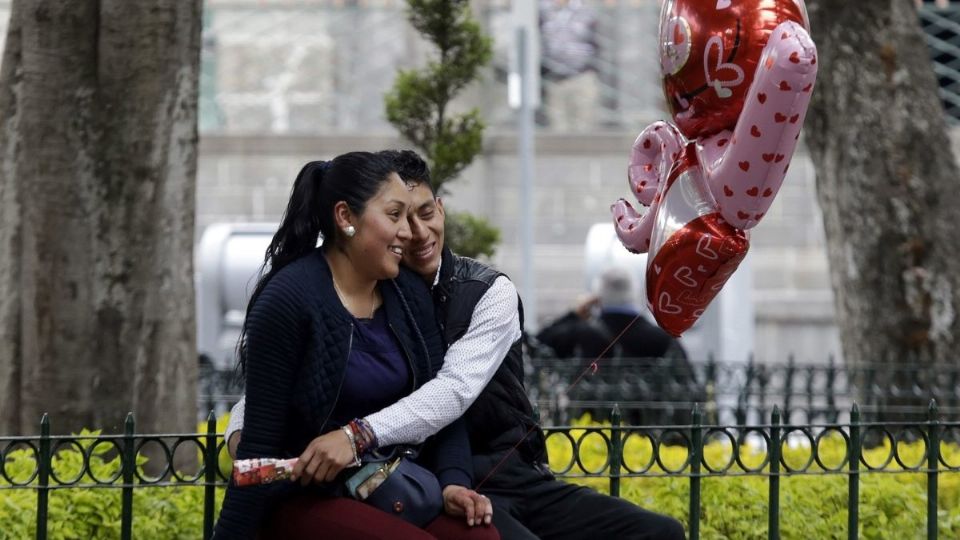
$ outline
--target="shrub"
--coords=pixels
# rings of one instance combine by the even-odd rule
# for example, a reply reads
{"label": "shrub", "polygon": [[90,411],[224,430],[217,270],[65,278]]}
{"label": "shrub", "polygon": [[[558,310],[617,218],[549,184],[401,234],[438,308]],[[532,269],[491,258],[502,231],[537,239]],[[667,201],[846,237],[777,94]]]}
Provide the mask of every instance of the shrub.
{"label": "shrub", "polygon": [[[121,477],[110,487],[92,487],[58,488],[50,491],[47,524],[48,536],[51,540],[70,539],[115,539],[120,537],[121,519],[121,490],[116,488],[123,482]],[[204,487],[185,483],[181,485],[152,487],[138,486],[133,493],[133,538],[196,539],[202,532]],[[0,476],[0,540],[19,540],[36,536],[37,492],[33,489],[6,489],[10,483]],[[68,482],[78,478],[83,466],[83,455],[77,447],[67,445],[60,448],[52,458],[51,466],[59,478]],[[118,473],[122,464],[112,445],[100,444],[90,453],[89,468],[97,479],[106,480]],[[5,471],[14,482],[23,483],[36,469],[36,461],[32,450],[17,449],[7,453]],[[217,488],[215,500],[215,513],[219,511],[225,489]],[[136,464],[143,475],[148,459],[138,455]],[[87,451],[94,440],[79,440],[79,446]],[[83,430],[78,437],[96,437],[100,433]],[[91,483],[89,476],[84,475],[78,483]]]}
{"label": "shrub", "polygon": [[[894,460],[883,473],[862,473],[860,479],[860,537],[868,540],[922,538],[926,525],[926,474],[913,472],[895,472],[903,469]],[[705,539],[766,539],[768,517],[768,476],[741,476],[742,470],[735,462],[726,476],[703,478],[701,485],[701,537]],[[847,538],[847,474],[810,474],[782,477],[780,493],[780,527],[783,540]],[[117,539],[120,535],[121,495],[120,489],[79,487],[51,489],[49,501],[48,539]],[[204,487],[185,484],[159,487],[138,486],[133,493],[133,533],[136,538],[180,539],[197,538],[202,531]],[[621,496],[645,508],[676,517],[689,526],[689,478],[645,476],[621,480]],[[0,540],[35,538],[37,495],[34,489],[9,489],[9,483],[0,475]],[[960,474],[950,471],[939,476],[938,525],[940,538],[960,538]],[[587,470],[606,473],[607,447],[600,435],[587,435],[582,442],[580,458]],[[61,479],[72,480],[79,475],[84,457],[76,447],[66,446],[55,454],[51,465]],[[16,449],[6,455],[5,474],[16,482],[24,482],[37,467],[31,451]],[[119,471],[120,463],[110,445],[98,445],[91,454],[89,466],[98,479],[108,479]],[[647,439],[630,436],[624,443],[624,462],[636,471],[650,462],[653,448]],[[826,467],[839,467],[845,452],[844,440],[839,437],[823,437],[818,452]],[[572,448],[565,438],[554,436],[547,440],[553,469],[569,464]],[[714,441],[703,449],[706,462],[720,469],[732,459],[730,444]],[[679,470],[688,458],[685,447],[661,447],[661,461],[669,470]],[[925,452],[924,442],[900,443],[899,454],[907,465],[920,464]],[[784,448],[784,459],[791,467],[802,467],[810,457],[809,448],[799,445]],[[741,461],[749,468],[758,468],[764,459],[764,450],[748,443],[741,447]],[[890,453],[889,444],[864,452],[868,464],[881,465]],[[607,493],[610,481],[605,477],[569,479]],[[960,464],[960,447],[952,444],[942,446],[947,463]],[[232,464],[224,451],[220,456],[220,470],[227,474]],[[594,424],[587,415],[574,425],[604,427],[610,424]],[[225,489],[216,489],[215,512],[219,511]],[[137,462],[142,474],[147,458],[139,455]],[[664,473],[656,462],[649,468],[652,474]],[[218,420],[217,431],[223,433],[227,418]],[[576,441],[585,431],[576,428],[571,434]],[[100,432],[83,431],[80,437],[95,437]],[[87,450],[93,441],[82,440],[79,446]],[[809,470],[822,471],[814,461]],[[205,422],[198,427],[200,434],[206,430]]]}
{"label": "shrub", "polygon": [[[904,470],[893,460],[882,473],[863,472],[860,476],[859,533],[863,539],[901,539],[923,537],[926,529],[926,473],[894,472]],[[844,472],[830,475],[809,474],[780,477],[780,527],[783,540],[847,538],[848,475]],[[734,462],[726,476],[703,478],[701,482],[701,539],[766,539],[768,518],[768,476],[737,476],[744,471]],[[620,496],[645,508],[676,517],[689,527],[690,478],[647,476],[621,479]],[[960,473],[955,471],[940,474],[938,496],[938,529],[941,538],[960,538]],[[587,435],[581,444],[580,457],[588,471],[606,471],[607,447],[600,435]],[[635,470],[642,469],[651,459],[652,447],[647,439],[631,436],[624,443],[624,462]],[[846,451],[844,440],[838,436],[822,438],[818,453],[827,467],[838,468]],[[568,465],[573,449],[564,437],[552,436],[548,441],[551,467],[556,470]],[[715,468],[722,468],[733,457],[730,442],[713,441],[704,448],[705,461]],[[660,457],[668,469],[678,470],[687,459],[687,449],[681,446],[663,446]],[[911,466],[920,463],[925,453],[924,441],[899,444],[899,453],[904,463]],[[784,462],[800,469],[810,458],[810,449],[801,445],[784,448]],[[764,461],[765,450],[750,444],[741,446],[741,459],[749,468],[756,468]],[[877,467],[885,461],[891,450],[888,444],[864,452],[867,462]],[[605,478],[570,478],[571,482],[589,486],[605,493],[609,492],[609,480]],[[944,443],[941,447],[948,464],[960,464],[960,446]],[[582,426],[609,426],[609,423],[596,424],[586,415],[573,425]],[[649,471],[655,474],[665,472],[654,462]],[[808,469],[813,472],[824,472],[814,461]],[[573,439],[578,440],[584,430],[572,430]],[[580,472],[575,466],[571,473]]]}
{"label": "shrub", "polygon": [[[397,128],[401,135],[418,149],[430,165],[432,186],[439,197],[447,194],[446,183],[455,179],[482,152],[484,123],[477,107],[463,113],[451,112],[451,104],[455,96],[480,76],[480,71],[492,59],[492,39],[484,33],[473,15],[470,2],[462,0],[407,0],[407,17],[413,27],[435,47],[431,60],[424,67],[399,71],[393,86],[384,97],[386,117]],[[484,218],[464,212],[452,212],[453,208],[448,205],[446,245],[460,255],[469,257],[492,256],[500,239],[500,232]]]}

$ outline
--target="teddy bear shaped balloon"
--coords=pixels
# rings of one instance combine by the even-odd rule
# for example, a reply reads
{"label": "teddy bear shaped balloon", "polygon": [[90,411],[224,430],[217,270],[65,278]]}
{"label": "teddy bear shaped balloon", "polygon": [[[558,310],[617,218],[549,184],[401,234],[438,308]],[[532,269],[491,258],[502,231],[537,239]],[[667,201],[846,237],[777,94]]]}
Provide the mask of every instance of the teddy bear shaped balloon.
{"label": "teddy bear shaped balloon", "polygon": [[618,238],[628,250],[638,253],[648,252],[647,277],[647,303],[661,327],[676,337],[693,325],[745,256],[749,246],[748,232],[766,213],[785,176],[798,139],[816,76],[816,49],[809,35],[809,24],[803,0],[663,0],[659,31],[659,51],[664,92],[674,123],[658,121],[642,131],[633,145],[628,171],[629,185],[638,201],[649,208],[642,216],[623,198],[611,207]]}

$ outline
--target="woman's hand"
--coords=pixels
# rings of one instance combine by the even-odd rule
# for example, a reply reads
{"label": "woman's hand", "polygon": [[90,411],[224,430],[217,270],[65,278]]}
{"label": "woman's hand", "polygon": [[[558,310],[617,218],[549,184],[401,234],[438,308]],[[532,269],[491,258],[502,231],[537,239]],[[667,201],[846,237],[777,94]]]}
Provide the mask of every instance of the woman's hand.
{"label": "woman's hand", "polygon": [[469,526],[482,524],[491,525],[493,510],[491,501],[485,496],[463,486],[449,485],[443,489],[444,511],[451,516],[465,516]]}
{"label": "woman's hand", "polygon": [[306,485],[311,482],[320,483],[332,481],[348,465],[354,463],[354,449],[346,434],[340,428],[316,438],[311,442],[300,456],[298,462],[294,468],[292,477],[294,481],[299,480],[302,485]]}

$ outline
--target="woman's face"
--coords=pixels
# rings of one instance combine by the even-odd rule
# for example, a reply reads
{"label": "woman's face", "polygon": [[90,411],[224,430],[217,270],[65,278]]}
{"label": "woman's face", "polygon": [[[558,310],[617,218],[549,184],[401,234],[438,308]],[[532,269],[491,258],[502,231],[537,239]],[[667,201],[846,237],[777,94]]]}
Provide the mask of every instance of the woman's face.
{"label": "woman's face", "polygon": [[346,239],[347,253],[357,272],[370,278],[378,280],[396,277],[403,254],[411,239],[411,233],[407,217],[407,211],[411,203],[411,190],[396,173],[391,173],[375,196],[367,202],[366,208],[356,221],[356,233],[354,237]]}

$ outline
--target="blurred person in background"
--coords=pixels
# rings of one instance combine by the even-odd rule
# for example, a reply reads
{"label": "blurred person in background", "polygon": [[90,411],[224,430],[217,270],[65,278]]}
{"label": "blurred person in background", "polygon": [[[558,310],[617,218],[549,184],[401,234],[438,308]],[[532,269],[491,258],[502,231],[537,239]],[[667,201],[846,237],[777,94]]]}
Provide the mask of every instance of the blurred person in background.
{"label": "blurred person in background", "polygon": [[[571,310],[542,329],[537,337],[541,343],[550,347],[559,359],[582,359],[582,369],[596,360],[598,370],[605,370],[621,381],[628,372],[638,385],[629,389],[620,384],[621,392],[602,396],[602,400],[621,403],[624,421],[634,425],[689,424],[693,403],[705,400],[704,392],[698,384],[692,367],[680,342],[644,317],[637,302],[637,280],[628,269],[613,266],[600,274],[592,293],[581,298]],[[573,401],[596,401],[596,396],[586,395],[585,390],[575,387],[567,398]],[[612,402],[608,408],[591,410],[594,418],[608,419]],[[638,407],[624,406],[624,402],[646,403]]]}
{"label": "blurred person in background", "polygon": [[597,42],[597,18],[594,10],[584,5],[583,0],[540,0],[539,7],[541,46],[541,71],[544,82],[543,91],[545,122],[552,128],[561,131],[588,131],[596,126],[600,96],[600,84],[595,63],[599,49]]}

